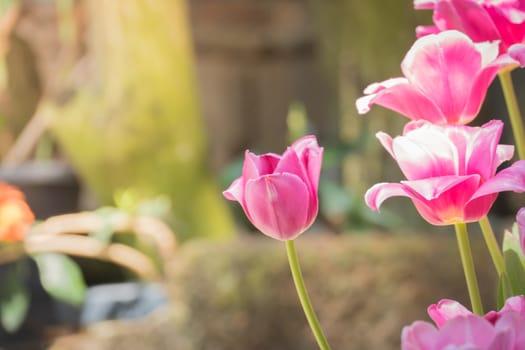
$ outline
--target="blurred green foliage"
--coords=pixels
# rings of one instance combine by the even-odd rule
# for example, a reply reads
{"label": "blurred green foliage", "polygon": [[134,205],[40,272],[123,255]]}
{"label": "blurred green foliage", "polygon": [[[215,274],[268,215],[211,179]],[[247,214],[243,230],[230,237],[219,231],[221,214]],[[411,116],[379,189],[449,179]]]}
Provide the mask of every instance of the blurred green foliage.
{"label": "blurred green foliage", "polygon": [[505,266],[505,271],[500,277],[498,291],[498,308],[501,308],[506,300],[510,297],[518,295],[525,295],[525,256],[522,248],[520,244],[520,237],[518,227],[519,226],[515,223],[510,231],[505,231],[503,242],[503,254]]}
{"label": "blurred green foliage", "polygon": [[78,265],[68,256],[62,254],[50,253],[39,253],[32,256],[38,267],[41,284],[48,293],[55,298],[73,305],[80,305],[84,300],[86,289],[86,285],[81,271]]}
{"label": "blurred green foliage", "polygon": [[29,308],[30,298],[28,291],[25,286],[25,281],[28,274],[28,270],[24,260],[4,267],[2,282],[0,285],[0,319],[2,327],[8,332],[14,332],[19,328],[25,319]]}
{"label": "blurred green foliage", "polygon": [[[15,332],[20,328],[28,316],[31,299],[31,260],[24,256],[13,262],[1,266],[0,301],[0,326],[9,333]],[[39,279],[44,290],[52,297],[58,300],[74,306],[78,306],[83,303],[86,289],[86,284],[80,268],[71,258],[63,254],[49,253],[38,253],[30,256],[37,266]]]}
{"label": "blurred green foliage", "polygon": [[194,237],[223,237],[232,235],[234,231],[230,215],[217,187],[213,182],[208,170],[206,148],[206,138],[197,99],[194,66],[184,0],[159,0],[153,5],[147,0],[113,1],[94,0],[87,2],[91,20],[90,47],[93,57],[84,82],[79,88],[77,94],[65,104],[56,108],[56,116],[52,127],[55,134],[81,176],[104,205],[113,203],[115,192],[133,188],[141,199],[154,197],[163,193],[170,199],[174,216],[174,229],[179,239]]}

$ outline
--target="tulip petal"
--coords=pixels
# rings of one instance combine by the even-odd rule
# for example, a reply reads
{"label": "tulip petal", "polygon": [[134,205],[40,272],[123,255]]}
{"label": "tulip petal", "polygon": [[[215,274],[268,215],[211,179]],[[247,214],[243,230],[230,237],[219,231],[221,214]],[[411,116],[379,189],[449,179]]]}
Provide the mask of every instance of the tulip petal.
{"label": "tulip petal", "polygon": [[376,137],[380,142],[381,144],[394,159],[396,159],[395,155],[393,151],[393,140],[391,136],[383,132],[378,132],[377,134],[376,132]]}
{"label": "tulip petal", "polygon": [[522,250],[525,255],[525,207],[519,210],[517,216],[517,222],[520,240]]}
{"label": "tulip petal", "polygon": [[307,221],[309,206],[310,195],[307,186],[301,178],[294,174],[283,173],[279,174],[266,175],[256,179],[249,180],[246,184],[245,193],[246,213],[251,218],[251,222],[264,234],[279,240],[290,240],[295,238],[307,228]]}
{"label": "tulip petal", "polygon": [[245,181],[243,177],[239,177],[239,178],[233,181],[229,188],[222,192],[225,198],[232,201],[236,201],[240,204],[249,220],[252,221],[252,219],[246,207],[244,191],[245,191],[244,186],[245,188]]}
{"label": "tulip petal", "polygon": [[500,318],[496,322],[495,327],[496,331],[502,336],[495,338],[495,339],[489,350],[512,349],[525,349],[525,319],[516,312],[510,312],[503,312]]}
{"label": "tulip petal", "polygon": [[499,55],[499,41],[493,41],[489,42],[488,41],[484,42],[479,42],[474,44],[474,47],[481,53],[482,61],[482,68],[490,65],[494,65],[494,63],[497,59]]}
{"label": "tulip petal", "polygon": [[511,191],[520,193],[525,192],[525,160],[521,160],[514,163],[509,167],[501,171],[491,178],[482,184],[472,197],[470,201],[480,197],[505,191]]}
{"label": "tulip petal", "polygon": [[243,167],[243,177],[245,181],[256,178],[260,176],[273,173],[281,158],[281,156],[272,153],[264,154],[259,156],[247,150],[245,153],[245,161]]}
{"label": "tulip petal", "polygon": [[414,0],[413,5],[414,3],[414,7],[416,10],[425,9],[434,9],[437,0]]}
{"label": "tulip petal", "polygon": [[409,326],[404,327],[402,331],[401,340],[401,350],[421,350],[434,349],[434,344],[438,334],[438,330],[434,326],[427,322],[420,321],[416,321]]}
{"label": "tulip petal", "polygon": [[458,302],[453,300],[447,299],[442,299],[437,304],[433,304],[428,307],[427,312],[430,317],[435,323],[438,328],[441,328],[445,323],[454,318],[458,316],[464,316],[472,314],[467,308]]}
{"label": "tulip petal", "polygon": [[499,70],[500,66],[491,66],[479,71],[475,76],[470,86],[470,90],[462,114],[462,118],[457,122],[460,124],[466,124],[472,121],[479,113],[482,103],[485,99],[488,89],[488,88],[496,76]]}
{"label": "tulip petal", "polygon": [[498,40],[500,38],[498,30],[490,16],[484,8],[476,1],[453,1],[438,1],[433,14],[433,21],[440,30],[446,30],[455,29],[469,36],[475,42],[481,42]]}
{"label": "tulip petal", "polygon": [[494,193],[479,197],[469,200],[464,206],[464,222],[466,223],[479,221],[483,217],[487,214],[497,198],[497,193]]}
{"label": "tulip petal", "polygon": [[404,181],[402,183],[411,189],[414,193],[413,203],[421,216],[430,223],[434,225],[448,225],[460,222],[465,222],[465,203],[467,202],[478,187],[480,179],[479,175],[470,175],[468,176],[449,176],[413,181]]}
{"label": "tulip petal", "polygon": [[223,192],[224,197],[232,201],[237,201],[240,203],[242,202],[243,194],[243,182],[242,177],[240,177],[233,181],[229,188],[224,191]]}
{"label": "tulip petal", "polygon": [[316,149],[310,148],[306,156],[308,160],[306,164],[307,171],[310,179],[310,182],[316,193],[317,193],[319,180],[321,172],[324,149],[320,147]]}
{"label": "tulip petal", "polygon": [[318,189],[319,181],[322,165],[323,153],[324,149],[318,146],[316,137],[312,135],[308,135],[301,138],[292,144],[291,146],[296,152],[301,163],[306,170],[307,176],[307,183],[311,192],[310,202],[307,225],[310,225],[314,220],[318,213]]}
{"label": "tulip petal", "polygon": [[356,106],[359,114],[364,114],[368,112],[373,104],[377,104],[386,108],[391,109],[413,120],[421,119],[425,119],[435,123],[446,123],[446,120],[438,107],[427,97],[420,91],[415,88],[404,78],[394,78],[378,83],[372,84],[365,89],[366,96],[357,99]]}
{"label": "tulip petal", "polygon": [[305,136],[293,143],[291,147],[296,151],[299,158],[302,163],[305,167],[309,178],[309,182],[312,186],[317,199],[317,193],[320,174],[321,173],[323,153],[324,149],[318,146],[317,140],[315,136],[309,135],[310,136]]}
{"label": "tulip petal", "polygon": [[441,196],[446,192],[454,188],[457,193],[454,193],[455,198],[451,198],[450,204],[455,203],[463,204],[467,201],[463,198],[470,198],[470,197],[478,187],[480,177],[476,174],[472,175],[460,176],[454,175],[437,177],[411,181],[401,181],[401,183],[409,188],[424,199],[428,201],[433,200]]}
{"label": "tulip petal", "polygon": [[517,61],[521,68],[525,66],[525,44],[514,44],[508,49],[508,53],[510,57],[516,61]]}
{"label": "tulip petal", "polygon": [[397,196],[401,196],[410,198],[421,216],[430,223],[436,225],[443,225],[444,223],[442,219],[436,215],[436,212],[430,203],[416,193],[409,187],[401,183],[379,183],[370,188],[365,194],[365,201],[368,207],[377,212],[384,201],[389,198]]}
{"label": "tulip petal", "polygon": [[426,120],[421,119],[419,120],[415,120],[411,121],[406,124],[405,125],[403,129],[403,136],[405,136],[410,132],[414,130],[418,129],[425,126],[432,125],[436,125]]}
{"label": "tulip petal", "polygon": [[488,321],[481,317],[473,314],[469,315],[461,316],[452,319],[443,326],[440,330],[436,340],[435,349],[454,349],[453,347],[446,347],[452,345],[460,345],[471,346],[469,347],[459,347],[455,349],[485,349],[491,344],[496,332],[494,328]]}
{"label": "tulip petal", "polygon": [[464,203],[468,200],[473,192],[477,189],[479,181],[479,175],[471,175],[469,176],[449,176],[413,181],[403,181],[400,183],[380,183],[375,185],[368,190],[365,195],[365,202],[371,209],[377,211],[383,202],[390,197],[399,196],[410,197],[422,217],[433,225],[443,225],[461,221],[463,220]]}
{"label": "tulip petal", "polygon": [[[481,66],[482,58],[480,52],[476,50],[472,42],[465,34],[455,31],[447,31],[438,34],[422,37],[414,44],[405,57],[402,63],[402,70],[407,79],[426,96],[431,96],[444,115],[448,116],[448,123],[459,123],[451,118],[460,118],[467,104],[472,83],[472,78],[477,76]],[[481,105],[481,99],[469,103],[476,105]]]}
{"label": "tulip petal", "polygon": [[416,197],[410,190],[408,187],[400,183],[378,183],[371,187],[365,194],[365,201],[368,207],[375,211],[378,211],[383,202],[387,199],[393,197],[398,196],[402,196],[412,198]]}
{"label": "tulip petal", "polygon": [[514,152],[515,147],[512,145],[498,145],[496,152],[495,165],[496,169],[504,162],[509,160],[513,158]]}
{"label": "tulip petal", "polygon": [[499,160],[497,154],[498,145],[504,125],[502,121],[498,120],[492,120],[481,127],[468,130],[476,130],[476,132],[472,134],[466,146],[466,173],[471,174],[475,173],[480,174],[483,179],[486,180],[490,178],[495,174]]}
{"label": "tulip petal", "polygon": [[512,349],[522,349],[519,347],[514,347],[514,336],[513,332],[508,329],[503,329],[505,330],[498,330],[488,348],[485,349],[489,350],[493,350]]}
{"label": "tulip petal", "polygon": [[427,123],[418,128],[412,130],[402,137],[396,137],[393,142],[393,152],[401,170],[408,180],[416,180],[425,178],[457,174],[458,155],[457,148],[447,135],[441,131],[439,127]]}
{"label": "tulip petal", "polygon": [[294,174],[300,177],[305,184],[309,184],[309,178],[304,165],[300,160],[297,154],[293,148],[289,147],[284,153],[280,161],[274,171],[275,174],[283,173],[287,173]]}
{"label": "tulip petal", "polygon": [[525,2],[521,0],[499,0],[498,8],[499,8],[510,23],[517,24],[523,24],[525,21]]}
{"label": "tulip petal", "polygon": [[312,149],[316,149],[320,148],[318,145],[316,137],[313,135],[306,135],[295,141],[290,147],[295,150],[298,155],[300,155],[304,154],[306,150]]}
{"label": "tulip petal", "polygon": [[[319,174],[316,175],[316,182],[312,182],[306,168],[304,167],[308,166],[308,158],[301,161],[298,156],[294,148],[289,147],[283,155],[281,160],[275,170],[275,174],[284,173],[297,174],[307,187],[309,195],[308,202],[310,203],[307,220],[305,220],[309,223],[317,216],[318,210],[318,202],[317,187],[319,176]],[[305,149],[303,153],[308,156],[308,149]],[[320,168],[321,163],[317,160],[314,160]]]}
{"label": "tulip petal", "polygon": [[440,31],[438,27],[434,25],[419,25],[421,26],[417,26],[415,31],[416,33],[416,37],[419,38],[429,35],[436,34],[438,34]]}
{"label": "tulip petal", "polygon": [[[519,296],[514,296],[507,299],[505,302],[504,306],[501,308],[500,313],[504,313],[510,311],[516,312],[518,314],[525,320],[525,297],[522,295],[517,295]],[[522,209],[521,211],[525,214],[525,211]]]}
{"label": "tulip petal", "polygon": [[483,6],[485,10],[498,30],[499,37],[501,41],[503,51],[507,51],[513,44],[522,43],[524,38],[525,28],[523,21],[525,14],[522,9],[518,9],[515,4],[499,4],[497,5],[488,3]]}

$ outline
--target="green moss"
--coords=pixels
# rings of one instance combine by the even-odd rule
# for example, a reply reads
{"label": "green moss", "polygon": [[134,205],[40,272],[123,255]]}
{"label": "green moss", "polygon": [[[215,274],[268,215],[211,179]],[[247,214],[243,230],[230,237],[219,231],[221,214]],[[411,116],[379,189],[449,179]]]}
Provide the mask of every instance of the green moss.
{"label": "green moss", "polygon": [[79,90],[75,97],[56,110],[53,130],[85,182],[103,203],[111,203],[116,189],[134,188],[145,195],[167,194],[172,202],[176,231],[182,239],[198,236],[227,236],[234,232],[232,221],[218,190],[212,182],[207,168],[206,139],[198,103],[192,56],[183,1],[161,0],[152,5],[146,0],[134,0],[125,2],[89,1],[92,22],[90,47],[93,64],[87,86]]}

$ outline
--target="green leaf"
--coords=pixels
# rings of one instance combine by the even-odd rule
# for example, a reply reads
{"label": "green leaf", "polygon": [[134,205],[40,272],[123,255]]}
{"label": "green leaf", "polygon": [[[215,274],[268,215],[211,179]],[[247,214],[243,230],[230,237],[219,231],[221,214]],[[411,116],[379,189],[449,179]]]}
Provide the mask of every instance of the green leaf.
{"label": "green leaf", "polygon": [[81,271],[75,262],[67,256],[53,253],[41,253],[32,255],[32,256],[38,267],[41,283],[45,290],[53,297],[67,303],[75,305],[79,305],[84,301],[86,286]]}
{"label": "green leaf", "polygon": [[506,269],[512,289],[512,295],[520,295],[525,294],[525,270],[522,263],[519,255],[513,250],[508,250],[504,252],[504,257],[505,265]]}
{"label": "green leaf", "polygon": [[0,285],[0,318],[3,328],[8,332],[15,332],[22,324],[26,316],[29,306],[29,294],[24,286],[25,272],[21,262],[20,261],[17,265],[6,267],[7,271],[5,277]]}
{"label": "green leaf", "polygon": [[497,304],[498,310],[502,308],[503,307],[506,300],[512,296],[513,296],[511,284],[510,280],[506,272],[503,272],[499,279],[498,287],[497,300]]}

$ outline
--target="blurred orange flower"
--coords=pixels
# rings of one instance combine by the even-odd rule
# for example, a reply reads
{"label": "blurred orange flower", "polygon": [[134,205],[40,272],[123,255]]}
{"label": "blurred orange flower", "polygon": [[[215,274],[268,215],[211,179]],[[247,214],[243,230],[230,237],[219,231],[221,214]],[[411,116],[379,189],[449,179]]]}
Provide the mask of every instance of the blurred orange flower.
{"label": "blurred orange flower", "polygon": [[14,187],[0,182],[0,241],[17,241],[23,239],[29,226],[35,219],[34,215],[26,201],[22,192]]}

